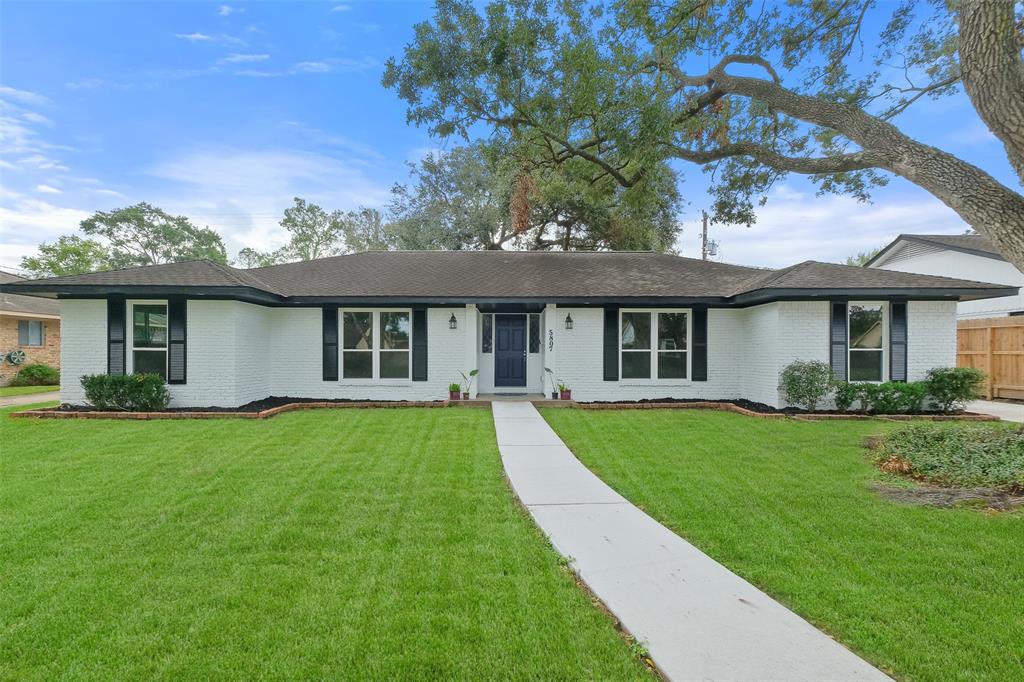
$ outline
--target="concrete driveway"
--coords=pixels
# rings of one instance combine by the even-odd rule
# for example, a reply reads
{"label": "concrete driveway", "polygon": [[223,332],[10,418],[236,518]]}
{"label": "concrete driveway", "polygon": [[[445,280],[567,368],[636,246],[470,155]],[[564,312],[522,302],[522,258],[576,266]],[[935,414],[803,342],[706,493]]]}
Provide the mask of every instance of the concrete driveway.
{"label": "concrete driveway", "polygon": [[58,401],[60,397],[59,391],[52,391],[44,393],[37,393],[5,397],[0,397],[0,408],[53,401]]}
{"label": "concrete driveway", "polygon": [[1024,423],[1024,403],[1015,403],[981,400],[967,403],[967,410],[970,411],[996,416],[1005,421]]}

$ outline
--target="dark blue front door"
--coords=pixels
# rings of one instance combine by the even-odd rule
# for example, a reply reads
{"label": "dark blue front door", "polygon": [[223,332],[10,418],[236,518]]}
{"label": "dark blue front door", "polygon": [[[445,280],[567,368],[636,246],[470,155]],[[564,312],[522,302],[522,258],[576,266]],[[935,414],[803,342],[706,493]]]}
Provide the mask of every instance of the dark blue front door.
{"label": "dark blue front door", "polygon": [[511,386],[522,387],[526,386],[526,364],[527,360],[526,345],[526,315],[495,315],[495,386]]}

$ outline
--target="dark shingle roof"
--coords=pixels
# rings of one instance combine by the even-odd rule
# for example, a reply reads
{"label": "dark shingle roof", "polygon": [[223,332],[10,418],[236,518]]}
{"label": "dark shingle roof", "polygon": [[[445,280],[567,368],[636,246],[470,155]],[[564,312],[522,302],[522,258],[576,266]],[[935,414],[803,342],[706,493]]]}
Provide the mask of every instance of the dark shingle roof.
{"label": "dark shingle roof", "polygon": [[276,298],[367,298],[371,297],[420,298],[511,298],[552,299],[707,298],[727,301],[739,296],[750,298],[760,292],[831,290],[933,290],[938,294],[971,296],[1008,288],[1001,285],[808,261],[780,270],[761,269],[647,252],[391,251],[353,254],[246,270],[233,268],[206,261],[194,261],[24,282],[17,287],[18,291],[65,292],[84,286],[109,289],[172,287],[192,291],[217,288],[234,291],[245,290]]}
{"label": "dark shingle roof", "polygon": [[[0,312],[15,315],[22,313],[59,316],[59,303],[51,299],[8,293],[0,293]],[[0,284],[14,283],[24,281],[24,278],[0,270]]]}

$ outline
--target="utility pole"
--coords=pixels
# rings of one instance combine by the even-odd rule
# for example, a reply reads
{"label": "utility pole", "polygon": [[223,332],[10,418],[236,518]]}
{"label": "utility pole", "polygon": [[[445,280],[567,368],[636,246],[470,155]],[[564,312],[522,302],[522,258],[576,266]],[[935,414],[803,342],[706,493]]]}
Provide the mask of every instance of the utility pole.
{"label": "utility pole", "polygon": [[702,248],[701,252],[703,261],[708,259],[708,217],[706,211],[702,210]]}

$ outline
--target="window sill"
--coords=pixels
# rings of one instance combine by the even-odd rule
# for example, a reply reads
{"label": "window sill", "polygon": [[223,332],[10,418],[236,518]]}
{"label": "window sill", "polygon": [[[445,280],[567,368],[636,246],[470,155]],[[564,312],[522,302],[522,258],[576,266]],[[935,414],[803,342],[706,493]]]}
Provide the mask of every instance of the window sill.
{"label": "window sill", "polygon": [[671,387],[676,386],[683,387],[692,385],[694,382],[689,379],[660,379],[656,380],[619,380],[619,386],[626,387]]}

